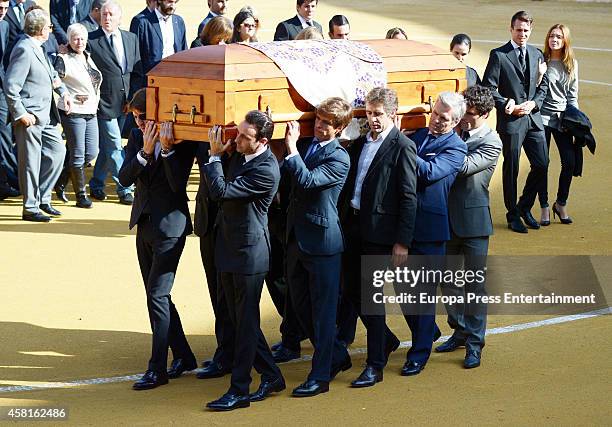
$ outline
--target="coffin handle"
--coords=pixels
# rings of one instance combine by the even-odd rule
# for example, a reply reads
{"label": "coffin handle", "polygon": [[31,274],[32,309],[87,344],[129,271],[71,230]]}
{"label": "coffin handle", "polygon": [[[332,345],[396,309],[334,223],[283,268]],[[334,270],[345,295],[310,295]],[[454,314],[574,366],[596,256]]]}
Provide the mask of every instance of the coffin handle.
{"label": "coffin handle", "polygon": [[190,122],[191,124],[195,124],[196,107],[194,106],[191,107],[190,116]]}
{"label": "coffin handle", "polygon": [[172,122],[175,123],[176,123],[176,121],[178,110],[178,105],[176,104],[174,104],[172,110]]}

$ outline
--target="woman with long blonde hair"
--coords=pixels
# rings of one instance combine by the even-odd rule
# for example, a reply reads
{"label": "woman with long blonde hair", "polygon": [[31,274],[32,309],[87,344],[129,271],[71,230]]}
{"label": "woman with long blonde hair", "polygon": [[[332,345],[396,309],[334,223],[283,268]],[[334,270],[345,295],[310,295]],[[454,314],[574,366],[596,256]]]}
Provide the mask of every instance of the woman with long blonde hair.
{"label": "woman with long blonde hair", "polygon": [[[548,78],[548,92],[540,111],[545,128],[546,140],[549,147],[551,138],[553,136],[559,152],[561,161],[561,170],[556,201],[552,205],[553,214],[557,215],[563,224],[571,224],[572,220],[567,213],[566,206],[576,160],[572,135],[562,130],[560,116],[569,105],[578,108],[578,65],[571,44],[570,31],[568,27],[562,24],[555,24],[548,31],[544,45],[544,55],[547,65],[546,73]],[[550,225],[550,209],[548,203],[547,182],[546,187],[538,194],[542,210],[541,225]]]}

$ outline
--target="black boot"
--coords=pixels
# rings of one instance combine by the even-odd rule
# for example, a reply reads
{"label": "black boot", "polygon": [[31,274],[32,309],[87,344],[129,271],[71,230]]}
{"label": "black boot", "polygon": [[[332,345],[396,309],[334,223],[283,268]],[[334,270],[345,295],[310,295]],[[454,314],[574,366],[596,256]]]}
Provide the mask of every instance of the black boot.
{"label": "black boot", "polygon": [[84,166],[79,167],[71,167],[70,170],[72,178],[73,187],[74,187],[77,200],[75,205],[80,208],[92,208],[92,201],[87,197],[86,190],[85,181]]}
{"label": "black boot", "polygon": [[68,183],[69,177],[69,171],[68,167],[64,166],[60,175],[54,187],[55,194],[59,200],[65,203],[70,202],[66,194],[66,187]]}

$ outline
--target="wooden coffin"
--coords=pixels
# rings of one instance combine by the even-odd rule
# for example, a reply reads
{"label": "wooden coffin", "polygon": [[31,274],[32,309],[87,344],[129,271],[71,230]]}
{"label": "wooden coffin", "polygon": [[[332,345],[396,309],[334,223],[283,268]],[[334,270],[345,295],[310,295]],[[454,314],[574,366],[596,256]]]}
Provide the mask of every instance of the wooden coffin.
{"label": "wooden coffin", "polygon": [[[147,118],[157,122],[174,121],[175,138],[202,141],[208,141],[208,129],[216,123],[229,128],[242,121],[247,112],[254,109],[269,112],[275,124],[274,138],[284,138],[287,121],[299,120],[302,136],[313,135],[314,108],[297,93],[278,66],[268,57],[256,50],[241,44],[230,45],[208,46],[183,51],[166,58],[148,73],[147,104]],[[394,40],[362,40],[382,56],[387,74],[388,86],[397,91],[399,100],[399,114],[402,114],[402,128],[413,129],[426,126],[432,105],[439,93],[445,91],[461,91],[466,88],[465,67],[448,52],[434,46],[414,41]],[[364,109],[356,109],[355,117],[365,117]]]}

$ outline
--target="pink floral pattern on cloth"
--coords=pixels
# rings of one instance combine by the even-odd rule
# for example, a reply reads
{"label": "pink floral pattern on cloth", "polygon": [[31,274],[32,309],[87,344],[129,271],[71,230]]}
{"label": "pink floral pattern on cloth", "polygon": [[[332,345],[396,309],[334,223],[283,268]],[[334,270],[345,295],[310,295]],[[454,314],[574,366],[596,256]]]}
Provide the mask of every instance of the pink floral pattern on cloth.
{"label": "pink floral pattern on cloth", "polygon": [[369,46],[358,42],[346,40],[296,40],[292,41],[253,43],[246,45],[257,50],[272,60],[282,71],[299,94],[314,107],[328,97],[337,96],[343,98],[354,107],[363,107],[365,103],[365,97],[368,92],[375,87],[386,86],[387,77],[382,58],[378,53]]}

